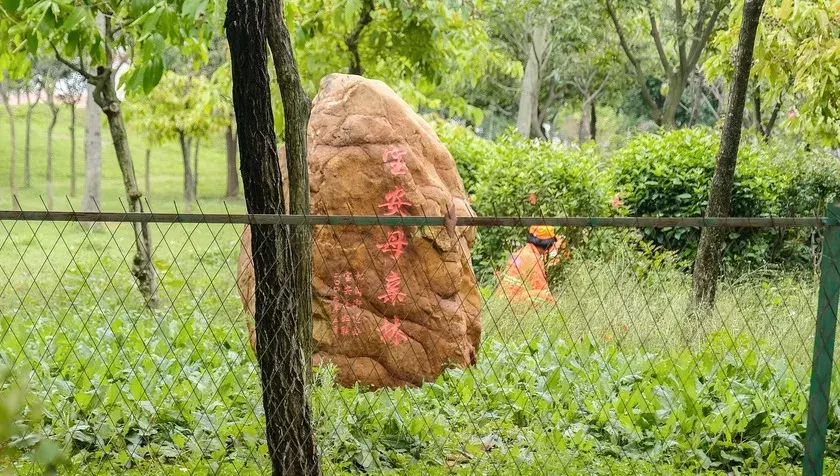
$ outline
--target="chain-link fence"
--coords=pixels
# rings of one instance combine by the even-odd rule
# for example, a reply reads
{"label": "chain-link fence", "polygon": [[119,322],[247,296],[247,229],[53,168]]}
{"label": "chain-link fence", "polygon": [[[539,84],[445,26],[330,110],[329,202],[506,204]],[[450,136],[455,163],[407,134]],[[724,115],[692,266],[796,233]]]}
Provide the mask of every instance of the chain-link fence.
{"label": "chain-link fence", "polygon": [[[460,218],[454,228],[440,217],[298,217],[1,212],[0,229],[0,467],[12,474],[40,474],[46,469],[72,474],[264,474],[270,472],[259,371],[249,334],[253,320],[253,269],[246,223],[279,223],[312,227],[314,380],[310,398],[322,473],[461,474],[744,474],[784,474],[829,472],[840,472],[840,398],[836,384],[828,394],[836,321],[839,239],[835,219],[503,218]],[[729,232],[715,306],[704,311],[692,305],[691,267],[700,226],[725,226]],[[133,226],[139,220],[150,224],[158,304],[151,310],[130,270],[135,251]]]}

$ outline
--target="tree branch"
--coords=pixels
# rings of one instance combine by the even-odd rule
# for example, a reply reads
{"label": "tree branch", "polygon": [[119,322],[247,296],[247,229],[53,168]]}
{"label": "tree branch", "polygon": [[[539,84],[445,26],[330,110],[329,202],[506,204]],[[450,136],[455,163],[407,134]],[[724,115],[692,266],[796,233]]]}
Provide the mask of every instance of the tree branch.
{"label": "tree branch", "polygon": [[[694,39],[689,53],[688,64],[688,70],[693,69],[698,61],[703,50],[715,28],[720,14],[723,8],[723,3],[717,7],[706,24],[700,36]],[[702,17],[697,20],[702,23]]]}
{"label": "tree branch", "polygon": [[685,73],[686,69],[685,69],[687,60],[686,56],[684,26],[685,20],[683,13],[682,6],[682,0],[675,0],[675,6],[677,26],[677,39],[679,54],[679,70],[681,75]]}
{"label": "tree branch", "polygon": [[650,25],[651,26],[650,33],[653,38],[659,58],[666,76],[670,80],[673,75],[673,70],[671,65],[667,58],[667,56],[662,43],[660,34],[656,23],[656,19],[652,9],[648,4],[648,10]]}
{"label": "tree branch", "polygon": [[753,101],[754,111],[756,123],[756,127],[759,132],[762,136],[766,135],[763,124],[761,109],[761,97],[760,86],[757,84],[753,91]]}
{"label": "tree branch", "polygon": [[661,121],[661,112],[659,108],[647,87],[645,76],[641,68],[640,64],[632,53],[626,40],[623,29],[622,29],[610,0],[604,0],[605,6],[617,32],[622,49],[634,68],[635,76],[642,93],[643,98],[648,105],[656,122]]}
{"label": "tree branch", "polygon": [[351,55],[351,60],[349,70],[349,74],[363,75],[364,71],[358,50],[358,43],[361,35],[364,29],[372,20],[371,14],[374,9],[373,0],[364,0],[361,12],[360,17],[353,29],[345,38],[345,43]]}
{"label": "tree branch", "polygon": [[87,80],[92,82],[95,78],[95,76],[91,74],[82,66],[78,66],[69,61],[62,56],[57,49],[54,44],[50,43],[55,55],[56,59],[63,64],[72,70],[81,75]]}

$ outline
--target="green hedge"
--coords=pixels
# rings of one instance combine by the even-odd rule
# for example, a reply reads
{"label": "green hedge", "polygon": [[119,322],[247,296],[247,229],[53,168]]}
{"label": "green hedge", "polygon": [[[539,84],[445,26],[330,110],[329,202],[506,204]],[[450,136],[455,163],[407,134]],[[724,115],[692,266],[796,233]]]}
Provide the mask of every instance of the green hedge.
{"label": "green hedge", "polygon": [[[525,139],[513,132],[502,135],[495,141],[488,141],[463,128],[449,124],[438,124],[437,133],[452,153],[472,200],[473,209],[480,216],[600,216],[610,213],[613,194],[608,173],[595,148],[580,149],[548,142]],[[480,278],[486,278],[505,261],[509,253],[525,243],[526,230],[521,228],[490,227],[479,229],[477,243],[473,251],[473,261]],[[581,228],[557,230],[567,236],[572,246],[581,246],[584,238]]]}
{"label": "green hedge", "polygon": [[[477,214],[485,216],[601,216],[608,215],[698,217],[704,215],[720,137],[715,130],[703,127],[638,135],[606,159],[593,147],[578,147],[525,139],[513,132],[502,135],[495,142],[482,139],[465,127],[439,121],[434,124],[438,135],[453,155]],[[826,203],[840,198],[840,165],[834,157],[786,139],[767,144],[746,133],[739,154],[733,189],[731,215],[749,217],[774,216],[812,216],[824,214]],[[813,247],[820,241],[816,230],[800,229],[732,229],[728,236],[725,253],[728,264],[737,265],[777,263],[811,264]],[[482,228],[472,255],[476,271],[483,279],[501,265],[510,252],[524,243],[525,230],[517,228]],[[673,251],[687,267],[694,260],[700,230],[687,228],[641,229],[639,239],[646,249]],[[603,250],[587,250],[588,239],[580,228],[561,230],[578,251],[598,252]],[[621,204],[615,209],[613,199],[617,193]]]}
{"label": "green hedge", "polygon": [[[707,205],[709,188],[714,171],[719,139],[718,132],[707,128],[693,128],[654,134],[639,135],[614,154],[612,164],[614,183],[629,214],[633,216],[675,216],[698,217],[703,215]],[[803,146],[788,141],[766,144],[746,135],[740,149],[733,187],[731,215],[747,217],[774,216],[812,216],[823,213],[827,202],[836,199],[840,190],[840,167],[835,159],[826,154],[809,151]],[[784,230],[732,229],[727,237],[725,255],[729,263],[758,263],[807,260],[813,230]],[[699,230],[684,228],[643,229],[644,239],[654,245],[677,252],[682,259],[690,262],[695,257]]]}

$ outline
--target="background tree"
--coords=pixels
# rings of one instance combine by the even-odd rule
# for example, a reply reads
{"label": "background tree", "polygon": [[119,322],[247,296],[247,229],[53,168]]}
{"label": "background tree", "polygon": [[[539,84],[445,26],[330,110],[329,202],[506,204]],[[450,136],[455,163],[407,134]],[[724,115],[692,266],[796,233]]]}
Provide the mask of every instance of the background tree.
{"label": "background tree", "polygon": [[36,63],[31,76],[25,83],[25,91],[27,103],[27,110],[25,118],[25,133],[24,156],[24,188],[31,188],[31,150],[30,146],[31,142],[31,121],[34,110],[40,102],[44,87],[44,75],[43,66],[40,66]]}
{"label": "background tree", "polygon": [[84,155],[85,159],[84,172],[85,176],[84,185],[84,194],[82,200],[82,207],[84,211],[91,212],[98,211],[101,203],[102,144],[101,137],[101,126],[102,114],[100,108],[93,98],[93,87],[87,83],[86,90],[85,129],[84,142]]}
{"label": "background tree", "polygon": [[[766,5],[762,21],[757,34],[754,65],[751,72],[752,87],[753,125],[765,138],[769,138],[775,126],[783,123],[789,130],[801,133],[813,142],[829,146],[840,145],[840,77],[836,66],[840,61],[840,1],[784,0]],[[740,30],[739,22],[742,2],[738,2],[730,19],[728,28],[721,30],[714,40],[714,52],[703,66],[709,75],[730,79],[734,73],[729,55],[736,43]]]}
{"label": "background tree", "polygon": [[[225,27],[231,50],[233,93],[246,204],[249,213],[283,214],[285,209],[282,191],[282,178],[278,161],[267,64],[266,43],[269,38],[285,106],[288,155],[292,210],[307,203],[308,199],[307,172],[305,141],[308,116],[308,100],[300,83],[288,31],[283,21],[282,3],[257,0],[229,0]],[[303,301],[310,305],[306,292],[311,292],[311,281],[297,282],[300,275],[294,271],[292,256],[309,255],[295,245],[287,225],[254,225],[251,230],[256,294],[255,318],[257,351],[263,387],[263,406],[266,410],[267,441],[274,474],[316,475],[320,473],[308,396],[311,367],[311,343],[300,337],[311,333],[312,317],[298,310]],[[294,92],[298,102],[293,102],[289,92]],[[310,241],[303,248],[311,249]]]}
{"label": "background tree", "polygon": [[303,86],[310,96],[314,95],[323,76],[336,72],[350,72],[386,82],[413,106],[445,111],[447,115],[463,116],[476,123],[481,122],[481,110],[470,105],[460,93],[463,85],[477,86],[487,69],[507,60],[489,41],[486,25],[476,4],[454,0],[435,2],[418,2],[411,0],[365,0],[355,1],[333,0],[300,0],[285,3],[285,17],[289,30],[294,32],[295,53],[300,60]]}
{"label": "background tree", "polygon": [[65,69],[62,79],[61,89],[57,92],[57,96],[60,102],[67,105],[70,115],[70,123],[69,127],[70,137],[70,197],[76,197],[77,192],[76,141],[76,110],[78,105],[85,93],[86,89],[86,84],[83,78],[79,75],[71,70]]}
{"label": "background tree", "polygon": [[[726,119],[723,127],[715,171],[709,191],[709,203],[705,213],[707,217],[729,217],[734,176],[741,135],[743,116],[753,57],[756,36],[764,0],[744,0],[741,24],[734,64],[734,72],[731,86]],[[714,305],[717,283],[725,237],[728,231],[726,228],[706,227],[702,231],[693,273],[693,306],[702,310],[710,309]]]}
{"label": "background tree", "polygon": [[54,158],[54,129],[58,119],[58,115],[60,111],[60,106],[56,101],[56,94],[55,94],[57,82],[60,81],[61,69],[58,65],[49,64],[44,66],[43,75],[43,89],[45,94],[46,102],[51,114],[50,122],[47,129],[47,155],[45,180],[46,184],[47,208],[52,211],[54,204],[54,187],[53,180]]}
{"label": "background tree", "polygon": [[[40,43],[60,61],[85,78],[93,88],[93,98],[102,109],[108,122],[116,157],[122,173],[129,212],[143,212],[142,194],[138,188],[125,124],[115,79],[116,65],[125,58],[131,64],[123,85],[128,89],[149,92],[157,85],[164,71],[163,56],[167,44],[179,46],[188,56],[206,58],[205,42],[220,20],[214,3],[185,1],[180,0],[158,3],[147,0],[114,3],[86,1],[80,4],[66,3],[45,3],[38,0],[22,0],[9,3],[5,13],[6,21],[15,31],[17,36],[6,38],[13,50],[36,49]],[[136,252],[132,264],[132,272],[148,305],[153,308],[157,302],[157,278],[153,263],[150,231],[147,224],[134,224]]]}
{"label": "background tree", "polygon": [[130,118],[140,124],[151,146],[170,140],[177,140],[181,149],[184,174],[184,192],[185,212],[189,213],[196,196],[196,191],[199,141],[221,130],[226,126],[230,116],[230,105],[225,101],[220,99],[220,92],[209,79],[201,75],[191,76],[171,72],[165,74],[161,81],[161,85],[146,95],[137,95],[128,109]]}
{"label": "background tree", "polygon": [[[620,45],[633,70],[635,78],[654,121],[666,128],[676,127],[676,116],[684,93],[708,42],[714,32],[721,26],[720,18],[729,3],[722,0],[699,0],[692,2],[680,0],[668,0],[639,2],[635,1],[621,2],[622,10],[617,9],[613,0],[604,0],[604,5],[618,36]],[[650,40],[655,48],[665,82],[662,88],[664,100],[661,106],[648,89],[648,75],[628,32],[628,27],[639,17],[649,31]]]}
{"label": "background tree", "polygon": [[11,207],[13,210],[17,209],[16,157],[16,145],[15,122],[14,113],[11,107],[11,101],[10,97],[12,92],[12,82],[9,78],[8,71],[3,72],[2,82],[0,82],[0,100],[2,100],[6,112],[9,118],[10,146],[10,171],[9,180]]}

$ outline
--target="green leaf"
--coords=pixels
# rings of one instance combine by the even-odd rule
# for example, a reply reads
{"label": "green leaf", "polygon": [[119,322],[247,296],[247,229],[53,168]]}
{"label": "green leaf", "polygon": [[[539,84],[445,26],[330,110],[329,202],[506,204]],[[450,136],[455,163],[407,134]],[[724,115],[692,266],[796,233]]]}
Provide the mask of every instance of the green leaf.
{"label": "green leaf", "polygon": [[10,12],[13,12],[17,10],[20,4],[20,0],[2,0],[1,5],[2,3],[3,9],[4,9]]}
{"label": "green leaf", "polygon": [[163,64],[162,59],[158,57],[153,60],[151,65],[144,70],[143,77],[143,89],[146,94],[150,93],[160,81],[163,73]]}
{"label": "green leaf", "polygon": [[85,18],[87,13],[87,9],[83,7],[75,7],[72,11],[68,17],[63,21],[62,27],[66,30],[72,30],[82,22]]}

